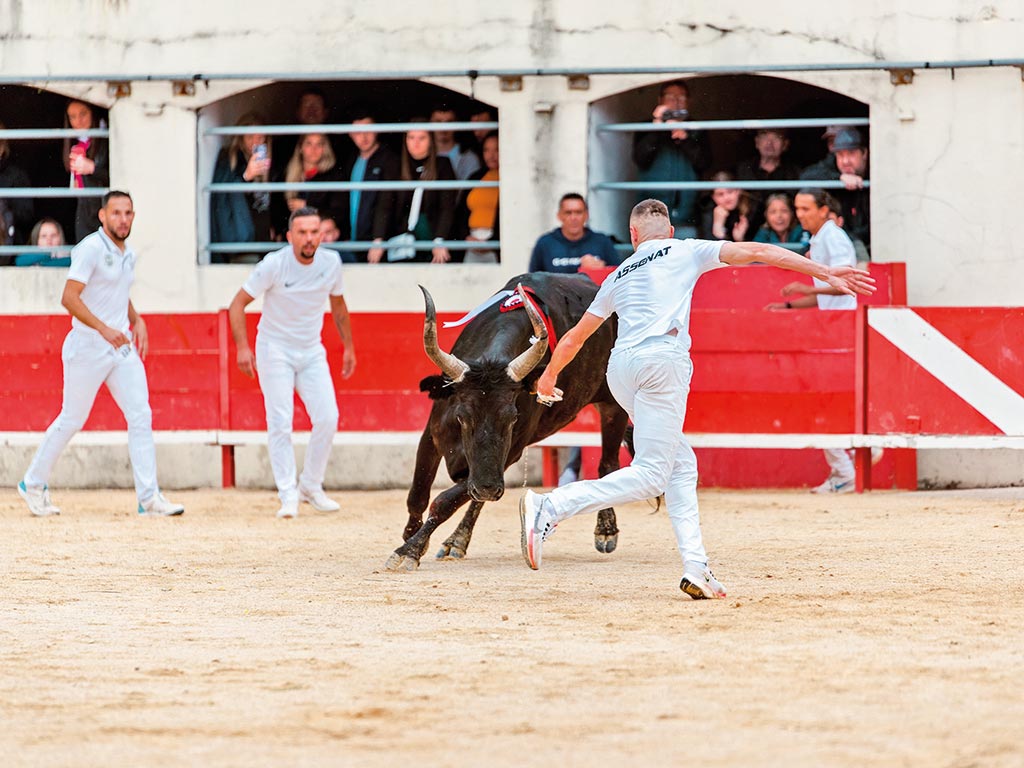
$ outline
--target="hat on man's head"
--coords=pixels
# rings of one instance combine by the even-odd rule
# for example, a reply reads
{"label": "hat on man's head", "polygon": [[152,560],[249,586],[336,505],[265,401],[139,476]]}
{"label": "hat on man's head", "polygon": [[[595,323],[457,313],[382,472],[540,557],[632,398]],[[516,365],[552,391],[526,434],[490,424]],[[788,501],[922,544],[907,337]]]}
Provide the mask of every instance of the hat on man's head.
{"label": "hat on man's head", "polygon": [[822,134],[822,138],[825,139],[837,135],[845,127],[841,125],[828,125],[824,133]]}
{"label": "hat on man's head", "polygon": [[860,132],[854,128],[844,128],[836,134],[833,144],[833,151],[852,150],[864,148]]}

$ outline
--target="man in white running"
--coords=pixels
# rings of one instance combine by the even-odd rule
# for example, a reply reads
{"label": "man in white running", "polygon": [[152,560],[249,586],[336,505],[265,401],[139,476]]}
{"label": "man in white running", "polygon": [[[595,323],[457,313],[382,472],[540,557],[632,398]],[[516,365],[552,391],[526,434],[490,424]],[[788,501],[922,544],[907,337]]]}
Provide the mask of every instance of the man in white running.
{"label": "man in white running", "polygon": [[[320,248],[320,217],[315,208],[306,207],[295,210],[289,218],[288,246],[268,254],[255,268],[229,306],[229,318],[237,350],[237,365],[250,378],[258,371],[266,412],[270,461],[282,506],[276,516],[289,519],[298,515],[298,503],[305,500],[319,512],[336,512],[340,506],[323,492],[322,484],[339,416],[334,386],[321,339],[324,308],[329,303],[330,311],[344,347],[342,377],[349,378],[355,370],[356,360],[347,306],[343,294],[342,267],[337,252]],[[296,463],[291,438],[296,390],[304,403],[313,425],[302,474],[296,484]],[[265,298],[257,332],[255,358],[248,343],[244,308],[260,295]]]}
{"label": "man in white running", "polygon": [[101,229],[83,239],[71,252],[71,263],[61,301],[72,316],[72,327],[62,346],[64,381],[62,410],[50,427],[17,489],[35,516],[57,515],[61,511],[50,502],[47,483],[50,474],[62,450],[85,423],[101,385],[105,383],[127,422],[128,444],[140,515],[174,516],[183,514],[184,506],[169,502],[158,488],[147,378],[143,362],[149,347],[146,324],[136,311],[129,297],[137,256],[126,243],[135,215],[131,197],[125,192],[111,191],[104,196],[99,214]]}
{"label": "man in white running", "polygon": [[630,234],[635,253],[606,278],[592,304],[578,324],[561,338],[536,386],[540,402],[554,402],[561,394],[555,387],[558,374],[573,359],[588,337],[613,313],[618,315],[618,336],[608,364],[607,377],[611,392],[633,420],[635,455],[631,465],[596,480],[578,481],[543,495],[527,490],[520,502],[523,555],[531,569],[540,567],[543,543],[558,523],[574,515],[665,494],[666,505],[685,568],[679,588],[694,599],[725,597],[726,591],[711,573],[701,535],[696,491],[697,469],[694,453],[682,432],[692,367],[689,355],[690,340],[688,330],[692,292],[701,273],[724,264],[737,265],[759,261],[817,277],[843,293],[871,293],[873,280],[865,272],[851,267],[829,268],[771,244],[674,239],[666,204],[649,198],[635,206],[630,217]]}

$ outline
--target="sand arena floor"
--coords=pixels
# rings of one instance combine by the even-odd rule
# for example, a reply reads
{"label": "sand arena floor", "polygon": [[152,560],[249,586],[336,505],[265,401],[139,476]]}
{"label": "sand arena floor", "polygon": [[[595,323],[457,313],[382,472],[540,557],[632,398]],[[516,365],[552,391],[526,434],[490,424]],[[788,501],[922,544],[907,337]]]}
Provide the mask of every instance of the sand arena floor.
{"label": "sand arena floor", "polygon": [[55,491],[62,517],[33,520],[12,491],[0,494],[0,751],[4,765],[431,765],[947,766],[953,768],[1024,765],[1024,565],[1024,490],[874,494],[823,499],[802,493],[706,492],[701,496],[705,535],[717,574],[731,591],[727,600],[692,602],[677,590],[680,568],[665,517],[640,504],[620,510],[620,549],[608,557],[592,549],[592,517],[569,520],[546,545],[544,569],[533,573],[521,562],[515,489],[484,510],[466,561],[435,561],[431,555],[455,523],[443,525],[417,573],[389,574],[381,566],[398,543],[405,518],[403,492],[337,493],[343,512],[278,522],[271,493],[209,490],[173,494],[189,507],[181,519],[138,519],[130,491]]}

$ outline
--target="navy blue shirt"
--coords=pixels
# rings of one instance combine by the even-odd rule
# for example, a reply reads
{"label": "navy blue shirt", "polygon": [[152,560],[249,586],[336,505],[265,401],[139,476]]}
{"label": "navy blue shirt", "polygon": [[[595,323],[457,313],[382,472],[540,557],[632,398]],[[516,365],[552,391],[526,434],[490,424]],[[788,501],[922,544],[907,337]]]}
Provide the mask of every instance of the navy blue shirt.
{"label": "navy blue shirt", "polygon": [[589,254],[601,259],[609,266],[616,266],[622,261],[609,236],[584,228],[583,236],[579,240],[571,241],[566,238],[559,227],[540,237],[533,248],[528,272],[577,273],[582,256]]}

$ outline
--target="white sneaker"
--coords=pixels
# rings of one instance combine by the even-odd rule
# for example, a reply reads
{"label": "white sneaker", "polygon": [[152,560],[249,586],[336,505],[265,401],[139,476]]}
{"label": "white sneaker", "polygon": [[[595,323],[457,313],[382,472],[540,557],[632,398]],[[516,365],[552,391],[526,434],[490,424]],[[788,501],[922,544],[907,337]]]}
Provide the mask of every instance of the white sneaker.
{"label": "white sneaker", "polygon": [[32,515],[41,517],[45,516],[60,515],[60,509],[51,503],[49,498],[47,486],[37,487],[28,487],[22,479],[17,486],[18,492],[27,504]]}
{"label": "white sneaker", "polygon": [[521,498],[520,503],[521,531],[521,544],[523,556],[530,568],[535,570],[539,569],[542,559],[542,544],[555,530],[557,523],[553,522],[545,504],[546,497],[527,490]]}
{"label": "white sneaker", "polygon": [[166,499],[162,493],[158,492],[150,499],[146,503],[140,502],[138,505],[138,514],[145,516],[178,516],[183,514],[185,510],[183,505],[173,503]]}
{"label": "white sneaker", "polygon": [[299,487],[299,501],[309,503],[316,511],[325,513],[330,512],[335,512],[340,510],[340,505],[336,502],[328,497],[322,489],[308,490]]}
{"label": "white sneaker", "polygon": [[726,588],[714,576],[708,568],[701,564],[693,564],[687,563],[684,568],[684,574],[679,586],[681,590],[695,600],[704,599],[716,599],[726,597]]}
{"label": "white sneaker", "polygon": [[298,516],[298,501],[283,502],[281,507],[276,514],[276,518],[287,519],[291,519]]}
{"label": "white sneaker", "polygon": [[855,477],[843,478],[835,475],[831,475],[820,485],[811,489],[811,492],[817,494],[827,494],[831,493],[840,494],[851,493],[855,491],[856,487],[856,482]]}

